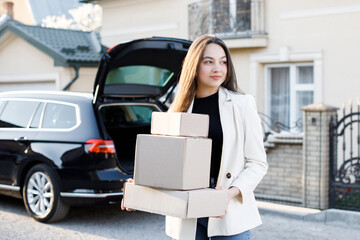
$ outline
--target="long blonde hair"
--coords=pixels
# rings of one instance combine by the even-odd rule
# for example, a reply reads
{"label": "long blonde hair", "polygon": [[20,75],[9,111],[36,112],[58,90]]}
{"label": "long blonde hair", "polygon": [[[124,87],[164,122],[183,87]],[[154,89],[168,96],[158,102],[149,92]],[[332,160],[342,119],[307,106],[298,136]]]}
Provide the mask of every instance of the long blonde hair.
{"label": "long blonde hair", "polygon": [[190,106],[195,96],[196,92],[197,85],[196,80],[198,69],[202,57],[206,46],[211,43],[217,44],[223,48],[225,52],[227,59],[227,75],[225,80],[221,86],[225,88],[234,92],[242,92],[238,89],[236,77],[234,69],[229,50],[228,49],[223,41],[213,35],[206,34],[199,37],[192,43],[184,60],[178,86],[178,91],[174,100],[169,109],[169,112],[186,112]]}

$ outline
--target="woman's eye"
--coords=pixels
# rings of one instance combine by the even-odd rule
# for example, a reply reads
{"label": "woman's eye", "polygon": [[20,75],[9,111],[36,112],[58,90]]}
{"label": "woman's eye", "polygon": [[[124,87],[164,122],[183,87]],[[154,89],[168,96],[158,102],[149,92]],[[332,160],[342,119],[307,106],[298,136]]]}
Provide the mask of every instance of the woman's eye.
{"label": "woman's eye", "polygon": [[211,64],[213,62],[209,60],[207,60],[206,62],[205,60],[205,64]]}
{"label": "woman's eye", "polygon": [[227,62],[226,61],[222,61],[221,64],[225,64],[226,66]]}

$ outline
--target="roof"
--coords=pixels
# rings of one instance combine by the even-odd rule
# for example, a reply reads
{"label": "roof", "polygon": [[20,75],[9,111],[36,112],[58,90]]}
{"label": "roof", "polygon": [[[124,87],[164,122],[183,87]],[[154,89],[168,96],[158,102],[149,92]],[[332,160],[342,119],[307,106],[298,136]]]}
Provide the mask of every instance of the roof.
{"label": "roof", "polygon": [[21,99],[19,98],[38,100],[54,100],[58,101],[77,102],[86,102],[87,104],[92,102],[93,96],[91,93],[70,92],[66,91],[52,91],[30,90],[24,90],[22,91],[14,91],[0,92],[0,99],[13,98]]}
{"label": "roof", "polygon": [[79,0],[80,3],[97,3],[101,1],[102,0]]}
{"label": "roof", "polygon": [[21,23],[8,17],[2,17],[0,20],[0,38],[10,32],[23,39],[56,60],[55,61],[55,66],[72,66],[76,65],[80,66],[93,67],[97,66],[102,56],[108,48],[102,45],[101,45],[99,33],[93,32],[87,32],[76,30],[58,29],[27,25]]}

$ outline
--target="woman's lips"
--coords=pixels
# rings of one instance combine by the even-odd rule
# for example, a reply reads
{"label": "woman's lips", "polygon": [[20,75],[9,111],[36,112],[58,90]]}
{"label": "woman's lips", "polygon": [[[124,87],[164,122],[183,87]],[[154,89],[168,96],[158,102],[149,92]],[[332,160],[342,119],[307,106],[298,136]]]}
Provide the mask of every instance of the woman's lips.
{"label": "woman's lips", "polygon": [[223,77],[216,75],[212,76],[210,76],[212,79],[217,80],[221,79]]}

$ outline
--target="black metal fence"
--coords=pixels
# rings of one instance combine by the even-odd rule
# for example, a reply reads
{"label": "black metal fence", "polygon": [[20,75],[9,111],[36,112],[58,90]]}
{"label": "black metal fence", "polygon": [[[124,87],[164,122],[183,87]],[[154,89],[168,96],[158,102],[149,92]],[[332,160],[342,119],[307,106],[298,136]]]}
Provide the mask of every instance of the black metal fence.
{"label": "black metal fence", "polygon": [[353,112],[352,104],[350,102],[350,112],[346,115],[345,104],[343,107],[343,117],[339,120],[336,118],[332,118],[330,124],[330,185],[329,208],[335,208],[360,211],[360,102],[358,99],[357,104],[357,111]]}
{"label": "black metal fence", "polygon": [[265,29],[265,0],[206,0],[193,3],[188,6],[189,20],[189,38],[192,40],[201,35],[206,33],[215,34],[219,37],[224,38],[233,38],[250,37],[253,35],[262,35],[266,34]]}

